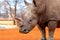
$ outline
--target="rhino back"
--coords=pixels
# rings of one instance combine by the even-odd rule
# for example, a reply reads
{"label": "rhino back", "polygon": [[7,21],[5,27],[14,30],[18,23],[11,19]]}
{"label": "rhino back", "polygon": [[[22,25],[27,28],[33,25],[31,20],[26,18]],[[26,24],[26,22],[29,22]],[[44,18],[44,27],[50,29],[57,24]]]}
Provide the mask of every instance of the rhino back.
{"label": "rhino back", "polygon": [[46,0],[46,13],[49,21],[50,20],[60,20],[60,0]]}

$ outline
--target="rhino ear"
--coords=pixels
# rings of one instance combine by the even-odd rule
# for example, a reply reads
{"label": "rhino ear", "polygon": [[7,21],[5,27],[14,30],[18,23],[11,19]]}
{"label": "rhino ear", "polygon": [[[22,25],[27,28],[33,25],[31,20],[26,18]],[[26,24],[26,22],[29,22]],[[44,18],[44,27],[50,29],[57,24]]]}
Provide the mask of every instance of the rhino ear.
{"label": "rhino ear", "polygon": [[24,1],[25,5],[29,5],[29,3],[25,0]]}
{"label": "rhino ear", "polygon": [[37,7],[35,0],[33,0],[34,5]]}
{"label": "rhino ear", "polygon": [[28,5],[32,6],[30,5],[34,6],[37,6],[35,0],[32,0],[32,3],[29,3],[25,0],[24,1],[25,5],[30,6]]}

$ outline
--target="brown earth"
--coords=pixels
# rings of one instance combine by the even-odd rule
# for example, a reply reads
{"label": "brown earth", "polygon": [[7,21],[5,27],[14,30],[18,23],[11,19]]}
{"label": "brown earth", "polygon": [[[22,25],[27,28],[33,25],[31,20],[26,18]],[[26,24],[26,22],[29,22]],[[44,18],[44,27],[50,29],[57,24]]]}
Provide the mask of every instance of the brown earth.
{"label": "brown earth", "polygon": [[[39,29],[36,27],[30,32],[31,33],[25,34],[19,33],[18,28],[10,29],[0,29],[0,40],[39,40],[40,36],[41,38],[41,33]],[[60,40],[60,28],[56,28],[54,36],[55,40]],[[47,34],[48,36],[48,30],[47,32],[48,29],[46,27]]]}
{"label": "brown earth", "polygon": [[[41,35],[41,34],[37,27],[35,27],[30,33],[26,34],[19,33],[18,29],[17,28],[15,29],[3,29],[1,30],[0,28],[0,40],[39,40],[39,39]],[[56,40],[60,40],[60,28],[57,28],[54,35],[55,39]],[[47,29],[46,31],[48,32]]]}

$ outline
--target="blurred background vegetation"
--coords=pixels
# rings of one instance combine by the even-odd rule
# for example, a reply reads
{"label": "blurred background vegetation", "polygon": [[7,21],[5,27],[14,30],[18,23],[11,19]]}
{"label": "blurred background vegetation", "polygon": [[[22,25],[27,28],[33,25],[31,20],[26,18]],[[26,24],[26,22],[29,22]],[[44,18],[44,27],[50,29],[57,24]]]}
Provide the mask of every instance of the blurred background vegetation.
{"label": "blurred background vegetation", "polygon": [[[19,16],[21,12],[22,14],[25,9],[26,9],[26,5],[24,4],[24,0],[0,0],[0,18],[6,18],[10,19],[16,16],[17,14],[17,17],[21,17]],[[29,0],[25,0],[30,3],[33,1]]]}

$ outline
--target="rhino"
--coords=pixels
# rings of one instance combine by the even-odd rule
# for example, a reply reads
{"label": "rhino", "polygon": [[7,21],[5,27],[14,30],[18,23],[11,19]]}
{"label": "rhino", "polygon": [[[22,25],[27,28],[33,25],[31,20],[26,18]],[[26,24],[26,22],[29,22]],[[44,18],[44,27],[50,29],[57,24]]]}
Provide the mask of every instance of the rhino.
{"label": "rhino", "polygon": [[[41,31],[42,36],[41,36],[40,40],[49,40],[54,40],[54,33],[58,23],[60,20],[60,0],[32,0],[32,3],[29,3],[25,0],[24,1],[24,2],[27,8],[25,9],[27,10],[23,11],[25,12],[20,14],[20,18],[15,18],[18,20],[19,32],[27,34],[28,33],[37,25],[38,25],[38,27]],[[46,37],[46,33],[45,28],[48,27],[48,33],[49,31],[48,38],[48,39]]]}

